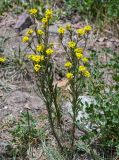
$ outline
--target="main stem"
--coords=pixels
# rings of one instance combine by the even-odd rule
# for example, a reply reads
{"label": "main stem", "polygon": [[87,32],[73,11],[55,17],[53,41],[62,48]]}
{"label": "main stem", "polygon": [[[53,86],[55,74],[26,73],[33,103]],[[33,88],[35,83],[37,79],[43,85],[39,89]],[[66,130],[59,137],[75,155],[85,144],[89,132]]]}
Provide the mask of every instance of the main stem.
{"label": "main stem", "polygon": [[72,82],[71,86],[72,94],[72,105],[73,117],[72,132],[72,140],[71,144],[72,156],[73,156],[74,145],[75,143],[75,139],[76,125],[76,119],[77,115],[76,110],[77,112],[77,105],[78,97],[77,93],[78,95],[77,91],[77,87],[76,82]]}
{"label": "main stem", "polygon": [[60,147],[61,151],[63,151],[63,148],[57,135],[55,131],[53,122],[52,118],[52,114],[50,108],[50,106],[46,104],[47,109],[48,113],[48,117],[49,121],[52,131],[53,134],[57,142],[59,147]]}
{"label": "main stem", "polygon": [[[48,114],[48,117],[51,129],[54,136],[60,149],[61,149],[62,152],[63,150],[63,148],[59,138],[57,134],[56,135],[55,127],[53,122],[52,113],[52,99],[53,101],[52,97],[51,86],[52,85],[48,84],[53,82],[49,79],[49,82],[47,83],[47,78],[45,77],[46,78],[46,82],[47,84],[48,90],[45,91],[45,89],[44,91],[45,85],[41,85],[41,91],[43,95],[43,96],[45,99],[44,104],[45,102]],[[43,79],[40,81],[44,83],[44,79]],[[49,99],[50,97],[50,101]],[[48,71],[47,72],[48,74]]]}

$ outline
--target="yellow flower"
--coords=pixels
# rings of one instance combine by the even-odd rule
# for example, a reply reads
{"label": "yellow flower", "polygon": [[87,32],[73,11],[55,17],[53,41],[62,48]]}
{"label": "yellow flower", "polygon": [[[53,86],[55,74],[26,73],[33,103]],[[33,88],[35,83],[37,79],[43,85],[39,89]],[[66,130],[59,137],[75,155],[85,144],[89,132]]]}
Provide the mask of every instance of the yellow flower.
{"label": "yellow flower", "polygon": [[36,15],[38,11],[37,9],[33,8],[34,9],[30,9],[29,12],[31,15]]}
{"label": "yellow flower", "polygon": [[76,52],[76,56],[79,60],[80,59],[83,57],[83,54]]}
{"label": "yellow flower", "polygon": [[31,54],[33,55],[28,55],[28,58],[37,63],[44,60],[44,56],[43,55],[39,55]]}
{"label": "yellow flower", "polygon": [[33,32],[32,28],[31,30],[30,28],[28,31],[27,29],[26,35],[31,35]]}
{"label": "yellow flower", "polygon": [[34,70],[37,72],[40,70],[41,66],[39,64],[35,64],[34,66]]}
{"label": "yellow flower", "polygon": [[63,35],[65,33],[65,29],[63,27],[59,27],[58,29],[58,33]]}
{"label": "yellow flower", "polygon": [[70,30],[71,28],[71,24],[67,24],[66,26],[66,30]]}
{"label": "yellow flower", "polygon": [[46,18],[42,18],[42,20],[41,20],[43,24],[47,25],[46,24],[48,23],[48,19],[45,17]]}
{"label": "yellow flower", "polygon": [[45,17],[49,19],[53,17],[52,16],[53,13],[51,9],[47,9],[45,13]]}
{"label": "yellow flower", "polygon": [[0,57],[0,63],[4,63],[6,60],[6,58],[2,57]]}
{"label": "yellow flower", "polygon": [[73,74],[69,72],[66,74],[66,78],[68,79],[72,79],[73,78]]}
{"label": "yellow flower", "polygon": [[29,37],[28,36],[24,36],[22,39],[22,42],[28,42],[29,41]]}
{"label": "yellow flower", "polygon": [[83,72],[83,75],[88,78],[91,76],[89,70],[88,72],[87,70]]}
{"label": "yellow flower", "polygon": [[85,64],[86,63],[89,61],[88,58],[84,57],[83,56],[82,60]]}
{"label": "yellow flower", "polygon": [[40,58],[41,62],[42,61],[45,59],[43,55],[41,55]]}
{"label": "yellow flower", "polygon": [[71,48],[75,48],[76,44],[77,43],[73,41],[69,41],[71,42],[68,42],[68,47]]}
{"label": "yellow flower", "polygon": [[48,55],[52,55],[54,53],[53,49],[50,48],[46,50],[46,54]]}
{"label": "yellow flower", "polygon": [[75,53],[83,53],[83,49],[81,48],[77,48],[73,51],[75,51]]}
{"label": "yellow flower", "polygon": [[83,72],[86,71],[86,67],[84,66],[79,66],[79,71]]}
{"label": "yellow flower", "polygon": [[64,64],[65,67],[70,68],[72,67],[72,63],[68,61]]}
{"label": "yellow flower", "polygon": [[39,29],[38,31],[37,29],[37,34],[39,35],[43,35],[45,33],[43,31]]}
{"label": "yellow flower", "polygon": [[85,30],[81,28],[82,29],[78,29],[77,32],[79,36],[83,36],[85,34]]}
{"label": "yellow flower", "polygon": [[41,44],[36,47],[36,51],[41,52],[44,50],[44,44]]}
{"label": "yellow flower", "polygon": [[92,27],[88,25],[84,27],[84,29],[87,33],[88,32],[92,30]]}

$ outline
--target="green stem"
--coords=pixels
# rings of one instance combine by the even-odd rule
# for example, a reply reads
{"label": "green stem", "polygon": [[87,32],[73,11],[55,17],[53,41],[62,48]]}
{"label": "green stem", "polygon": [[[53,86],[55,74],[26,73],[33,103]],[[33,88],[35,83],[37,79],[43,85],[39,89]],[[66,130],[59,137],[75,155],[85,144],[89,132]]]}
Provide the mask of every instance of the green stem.
{"label": "green stem", "polygon": [[[46,105],[47,110],[48,114],[48,117],[51,129],[54,136],[60,149],[62,150],[60,151],[63,151],[63,147],[57,134],[55,130],[55,127],[53,122],[52,111],[52,97],[51,90],[49,90],[51,86],[52,82],[51,79],[48,83],[47,81],[47,77],[42,76],[40,80],[39,81],[41,85],[38,87],[41,91],[42,95],[44,98],[44,102]],[[48,84],[51,83],[50,85]],[[46,86],[47,85],[49,86]],[[48,90],[45,90],[46,89]]]}
{"label": "green stem", "polygon": [[55,131],[53,122],[52,118],[53,120],[52,116],[49,105],[46,105],[48,113],[48,117],[51,128],[53,134],[57,142],[59,147],[61,150],[62,151],[63,151],[63,147]]}
{"label": "green stem", "polygon": [[71,87],[72,93],[71,91],[72,95],[72,99],[73,97],[72,101],[72,105],[73,117],[72,131],[72,137],[71,148],[73,152],[74,148],[74,143],[75,137],[76,123],[75,125],[76,121],[76,114],[77,102],[78,101],[77,98],[76,92],[77,94],[76,89],[76,88],[75,84],[76,86],[75,82],[72,81],[71,83]]}

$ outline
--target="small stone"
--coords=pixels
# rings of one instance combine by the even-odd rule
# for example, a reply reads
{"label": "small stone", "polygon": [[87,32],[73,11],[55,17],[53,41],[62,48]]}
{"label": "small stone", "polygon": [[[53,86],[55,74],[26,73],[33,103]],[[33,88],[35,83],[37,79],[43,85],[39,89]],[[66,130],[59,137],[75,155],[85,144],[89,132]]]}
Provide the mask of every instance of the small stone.
{"label": "small stone", "polygon": [[[94,97],[90,96],[79,96],[80,101],[82,104],[81,108],[79,109],[78,114],[76,120],[80,122],[81,125],[81,122],[84,126],[84,123],[87,129],[91,129],[90,127],[90,123],[92,122],[87,121],[87,120],[89,116],[87,112],[86,111],[86,106],[87,108],[86,104],[88,104],[90,106],[92,104],[96,105],[97,103]],[[73,115],[72,109],[72,105],[70,101],[66,101],[64,104],[64,108],[65,108],[68,110],[65,112],[69,111],[67,112],[71,114],[69,115]],[[103,114],[102,112],[101,114]]]}
{"label": "small stone", "polygon": [[0,97],[4,97],[2,96],[4,95],[2,91],[0,91]]}
{"label": "small stone", "polygon": [[52,25],[51,25],[49,29],[51,33],[56,33],[57,35],[57,32],[58,28],[56,24]]}
{"label": "small stone", "polygon": [[29,27],[34,24],[34,21],[30,15],[26,13],[24,13],[20,15],[17,22],[16,23],[14,28],[15,28],[17,32],[20,32],[25,29]]}

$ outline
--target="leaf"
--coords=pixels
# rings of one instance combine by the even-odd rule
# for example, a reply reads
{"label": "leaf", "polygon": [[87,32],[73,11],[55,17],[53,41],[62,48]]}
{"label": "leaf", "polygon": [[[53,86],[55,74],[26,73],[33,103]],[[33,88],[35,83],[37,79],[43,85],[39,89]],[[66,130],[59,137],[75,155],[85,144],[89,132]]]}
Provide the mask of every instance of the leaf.
{"label": "leaf", "polygon": [[117,76],[113,76],[113,80],[116,80],[114,81],[119,82],[119,75]]}

